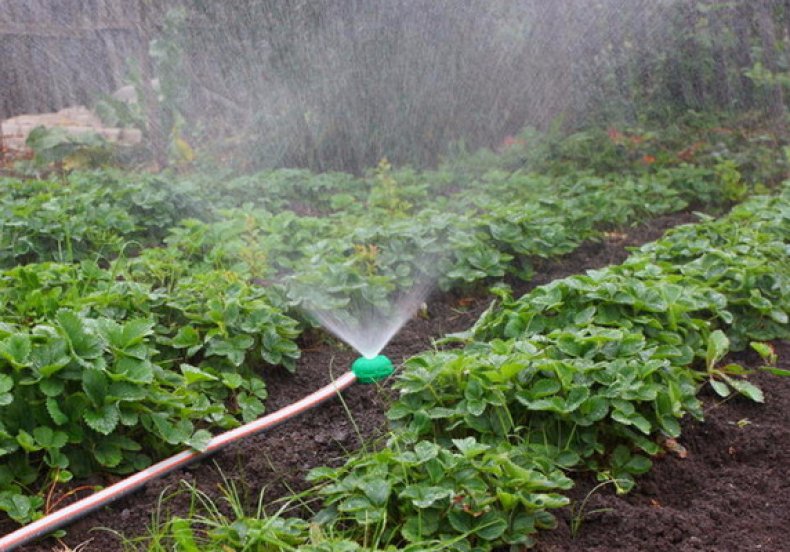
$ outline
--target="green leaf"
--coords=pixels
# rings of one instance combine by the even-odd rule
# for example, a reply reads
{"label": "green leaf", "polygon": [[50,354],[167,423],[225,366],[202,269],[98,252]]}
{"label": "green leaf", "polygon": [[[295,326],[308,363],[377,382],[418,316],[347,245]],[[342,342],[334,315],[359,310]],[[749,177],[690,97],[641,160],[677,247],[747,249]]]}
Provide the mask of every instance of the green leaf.
{"label": "green leaf", "polygon": [[198,429],[200,430],[195,431],[185,444],[198,451],[204,451],[207,447],[212,438],[212,434],[207,430],[203,429]]}
{"label": "green leaf", "polygon": [[185,326],[180,328],[176,334],[169,343],[173,348],[185,349],[200,346],[200,337],[198,331],[194,328],[190,326]]}
{"label": "green leaf", "polygon": [[596,311],[596,306],[590,306],[581,311],[577,312],[574,318],[574,324],[578,326],[584,326],[589,324],[592,320],[595,315]]}
{"label": "green leaf", "polygon": [[474,531],[477,536],[485,540],[492,541],[501,537],[509,525],[503,515],[499,512],[493,511],[489,511],[479,518],[477,525]]}
{"label": "green leaf", "polygon": [[645,473],[650,470],[652,466],[652,462],[647,458],[643,456],[639,455],[633,455],[629,460],[623,467],[630,473],[635,474],[641,474]]}
{"label": "green leaf", "polygon": [[119,411],[117,405],[106,405],[97,409],[93,408],[87,409],[83,414],[83,418],[90,428],[104,435],[109,435],[117,427],[120,417]]}
{"label": "green leaf", "polygon": [[96,447],[93,452],[96,459],[102,466],[110,468],[118,466],[123,459],[123,454],[121,448],[107,441],[101,441]]}
{"label": "green leaf", "polygon": [[590,422],[598,421],[606,417],[609,411],[609,403],[605,398],[598,396],[592,396],[582,403],[579,408],[579,412]]}
{"label": "green leaf", "polygon": [[439,450],[439,446],[429,441],[419,441],[414,447],[414,452],[418,463],[423,463],[437,457]]}
{"label": "green leaf", "polygon": [[79,357],[83,359],[94,359],[99,357],[102,353],[102,349],[101,340],[90,332],[87,328],[83,319],[73,311],[62,309],[57,312],[56,318],[59,326],[68,340],[74,353]]}
{"label": "green leaf", "polygon": [[433,507],[437,502],[452,496],[453,494],[452,490],[436,486],[426,486],[421,484],[419,485],[408,485],[399,495],[399,499],[410,499],[413,505],[418,508],[423,509]]}
{"label": "green leaf", "polygon": [[41,450],[42,447],[39,445],[31,434],[24,430],[20,429],[17,434],[16,439],[18,443],[25,451],[30,452]]}
{"label": "green leaf", "polygon": [[250,422],[258,418],[265,411],[265,407],[262,401],[257,397],[246,392],[242,392],[237,395],[237,401],[242,413],[242,419],[246,422]]}
{"label": "green leaf", "polygon": [[251,348],[254,343],[254,339],[250,336],[246,335],[238,335],[230,338],[215,338],[211,340],[207,349],[206,354],[226,357],[235,366],[240,366],[243,362],[247,351]]}
{"label": "green leaf", "polygon": [[236,389],[240,387],[244,384],[244,378],[240,374],[233,372],[228,372],[226,373],[222,373],[221,376],[222,383],[227,387],[231,389]]}
{"label": "green leaf", "polygon": [[1,341],[0,342],[0,357],[5,358],[14,368],[21,368],[28,365],[31,351],[31,344],[30,337],[26,334],[17,333]]}
{"label": "green leaf", "polygon": [[[423,541],[428,537],[434,534],[438,529],[440,520],[437,512],[433,511],[422,511],[416,516],[409,517],[403,525],[402,530],[402,535],[407,541],[414,542]],[[417,551],[412,548],[406,548],[405,550]],[[349,550],[348,552],[357,552]]]}
{"label": "green leaf", "polygon": [[148,336],[154,333],[153,332],[154,322],[151,320],[139,318],[128,321],[122,325],[123,348],[127,348],[140,343]]}
{"label": "green leaf", "polygon": [[32,498],[24,495],[7,493],[0,497],[0,510],[4,511],[15,521],[19,523],[25,523],[31,520],[32,513],[44,502],[40,497]]}
{"label": "green leaf", "polygon": [[473,517],[469,514],[454,507],[448,514],[447,518],[450,524],[455,531],[462,534],[471,533],[474,527],[473,522]]}
{"label": "green leaf", "polygon": [[105,374],[100,370],[88,368],[83,370],[82,379],[82,387],[88,397],[96,407],[103,405],[106,397],[109,383]]}
{"label": "green leaf", "polygon": [[69,420],[65,413],[61,409],[56,399],[51,397],[46,399],[46,408],[50,416],[55,424],[59,426],[64,424],[68,422]]}
{"label": "green leaf", "polygon": [[38,346],[32,351],[31,358],[34,369],[44,378],[50,377],[59,371],[71,362],[71,358],[69,354],[66,340],[58,337],[49,340],[45,343]]}
{"label": "green leaf", "polygon": [[469,437],[462,439],[453,439],[452,442],[466,458],[472,458],[484,452],[490,448],[489,446],[478,442],[474,437]]}
{"label": "green leaf", "polygon": [[790,377],[790,370],[786,369],[782,369],[774,367],[762,367],[761,369],[776,376],[785,377]]}
{"label": "green leaf", "polygon": [[728,383],[737,391],[751,400],[760,403],[764,403],[764,394],[760,388],[749,382],[744,380],[728,379]]}
{"label": "green leaf", "polygon": [[391,491],[391,485],[388,481],[379,478],[364,482],[359,486],[366,496],[374,506],[381,507],[385,506],[389,498]]}
{"label": "green leaf", "polygon": [[751,348],[757,352],[763,360],[769,363],[774,363],[776,360],[776,354],[772,346],[768,343],[759,342],[751,341],[750,344]]}
{"label": "green leaf", "polygon": [[713,379],[709,380],[711,386],[716,393],[720,396],[725,398],[729,396],[731,392],[729,387],[723,382]]}
{"label": "green leaf", "polygon": [[343,512],[354,512],[371,510],[372,506],[370,502],[367,498],[360,496],[352,496],[339,504],[338,509]]}
{"label": "green leaf", "polygon": [[722,330],[715,330],[708,338],[706,354],[706,363],[709,371],[712,370],[716,363],[728,352],[730,344],[729,340]]}
{"label": "green leaf", "polygon": [[64,447],[68,440],[68,436],[66,433],[59,431],[54,431],[50,428],[46,426],[39,426],[33,430],[33,436],[38,444],[45,448],[59,448]]}
{"label": "green leaf", "polygon": [[61,395],[65,387],[65,382],[61,379],[53,377],[41,380],[38,384],[39,390],[45,395],[49,397],[57,397]]}
{"label": "green leaf", "polygon": [[148,360],[143,360],[135,358],[123,357],[117,361],[114,368],[114,374],[110,374],[113,379],[122,379],[131,383],[144,384],[149,384],[153,382],[154,378],[154,369],[152,363]]}
{"label": "green leaf", "polygon": [[527,393],[534,399],[542,398],[551,395],[555,394],[561,389],[561,385],[559,381],[555,379],[544,378],[537,381],[528,389]]}
{"label": "green leaf", "polygon": [[183,363],[179,367],[188,385],[196,383],[208,381],[218,381],[217,377],[189,364]]}

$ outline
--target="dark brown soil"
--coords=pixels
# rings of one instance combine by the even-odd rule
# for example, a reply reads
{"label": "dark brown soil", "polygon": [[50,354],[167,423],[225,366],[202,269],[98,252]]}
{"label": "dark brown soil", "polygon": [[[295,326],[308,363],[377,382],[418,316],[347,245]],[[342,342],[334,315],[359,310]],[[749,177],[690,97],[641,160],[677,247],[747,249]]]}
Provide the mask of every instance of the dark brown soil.
{"label": "dark brown soil", "polygon": [[[765,391],[766,403],[761,405],[739,397],[724,402],[712,393],[704,393],[705,422],[685,421],[679,442],[687,451],[686,459],[672,453],[654,461],[653,469],[639,479],[637,488],[626,496],[617,496],[609,484],[595,492],[587,503],[576,537],[572,538],[570,528],[573,513],[568,509],[560,513],[558,529],[543,535],[537,550],[541,552],[581,551],[588,552],[633,551],[712,551],[721,552],[755,550],[777,552],[790,550],[790,398],[790,379],[761,373],[751,379]],[[598,483],[588,478],[579,480],[571,495],[579,504]],[[790,342],[776,343],[781,368],[790,368]],[[753,355],[740,355],[743,365],[759,366],[759,360]]]}
{"label": "dark brown soil", "polygon": [[[567,513],[563,513],[558,531],[544,535],[541,546],[544,551],[581,550],[744,550],[762,543],[762,550],[781,550],[781,535],[787,533],[778,520],[790,518],[787,475],[790,464],[790,404],[790,383],[763,379],[767,392],[767,406],[755,406],[736,399],[711,410],[706,424],[687,423],[683,442],[690,450],[689,458],[682,461],[670,457],[656,462],[656,470],[641,480],[639,490],[621,499],[608,492],[597,493],[588,508],[613,507],[616,512],[589,516],[576,540],[570,539]],[[344,394],[344,403],[333,401],[271,431],[228,448],[207,461],[152,483],[145,489],[73,524],[62,542],[73,548],[85,542],[83,550],[121,550],[120,540],[110,532],[95,529],[106,528],[131,538],[144,534],[158,508],[160,497],[179,490],[182,479],[214,498],[220,497],[223,477],[234,482],[252,511],[261,492],[265,503],[308,486],[303,477],[315,466],[341,463],[347,453],[373,441],[384,430],[387,388],[357,385]],[[536,261],[536,276],[529,284],[513,283],[517,294],[557,278],[620,262],[628,255],[627,247],[655,240],[669,227],[696,220],[689,212],[659,217],[645,226],[607,235],[601,242],[583,244],[577,251],[558,260]],[[414,317],[383,351],[396,363],[432,347],[432,339],[468,328],[492,300],[485,294],[435,293],[428,302],[428,318]],[[294,375],[277,371],[265,374],[270,396],[267,407],[270,412],[301,398],[345,371],[356,355],[339,344],[312,334],[303,338],[303,356]],[[161,510],[184,514],[190,505],[186,493],[166,500]],[[25,549],[43,552],[61,548],[51,539]],[[574,496],[583,496],[595,484],[582,480]],[[743,428],[731,423],[746,418],[752,422]],[[0,531],[12,529],[9,524],[1,524]]]}

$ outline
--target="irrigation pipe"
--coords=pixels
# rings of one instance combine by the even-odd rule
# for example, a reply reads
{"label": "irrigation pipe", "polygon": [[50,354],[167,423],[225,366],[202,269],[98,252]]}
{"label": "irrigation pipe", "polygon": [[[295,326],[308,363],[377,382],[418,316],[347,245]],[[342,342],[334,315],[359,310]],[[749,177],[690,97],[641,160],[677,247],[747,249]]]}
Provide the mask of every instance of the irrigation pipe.
{"label": "irrigation pipe", "polygon": [[203,451],[187,450],[161,461],[125,479],[42,518],[0,538],[0,551],[7,552],[53,532],[89,513],[137,490],[149,482],[196,461],[203,459],[232,443],[276,426],[335,397],[356,382],[370,383],[391,373],[392,365],[386,357],[380,356],[373,359],[358,359],[354,364],[353,369],[324,387],[298,401],[254,421],[214,437]]}

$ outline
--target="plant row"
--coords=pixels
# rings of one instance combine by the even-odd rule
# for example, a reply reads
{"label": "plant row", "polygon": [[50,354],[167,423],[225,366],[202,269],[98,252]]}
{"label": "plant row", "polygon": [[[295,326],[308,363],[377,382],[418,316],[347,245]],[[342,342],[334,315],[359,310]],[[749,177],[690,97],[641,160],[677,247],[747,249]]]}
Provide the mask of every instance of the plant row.
{"label": "plant row", "polygon": [[232,273],[204,273],[182,278],[167,292],[144,283],[128,281],[85,260],[80,265],[42,264],[22,266],[3,272],[0,290],[0,406],[0,508],[16,521],[26,522],[51,506],[43,501],[54,486],[99,472],[127,473],[139,470],[178,447],[202,448],[211,436],[208,428],[229,428],[262,415],[267,392],[259,368],[262,363],[293,368],[300,351],[294,340],[300,334],[296,321],[284,314],[262,290],[237,279]]}
{"label": "plant row", "polygon": [[171,185],[161,177],[131,177],[112,172],[75,174],[59,182],[3,180],[0,192],[0,263],[10,267],[0,274],[0,458],[0,508],[22,523],[49,509],[44,499],[56,485],[100,471],[128,473],[181,446],[201,448],[214,428],[227,428],[262,414],[266,391],[260,368],[270,364],[294,369],[301,329],[297,304],[321,309],[387,307],[390,295],[428,273],[447,287],[513,274],[526,279],[532,274],[531,259],[566,253],[604,228],[622,225],[648,215],[678,210],[696,202],[714,204],[722,200],[721,178],[707,167],[683,166],[636,176],[603,178],[579,173],[563,178],[494,170],[466,180],[449,170],[420,173],[394,170],[384,161],[366,180],[340,174],[312,175],[299,171],[276,171],[219,184],[185,178]]}
{"label": "plant row", "polygon": [[341,468],[319,468],[310,473],[324,504],[312,523],[278,516],[239,519],[203,526],[199,521],[174,518],[169,537],[201,544],[199,549],[313,550],[317,551],[386,549],[484,551],[504,546],[532,546],[536,531],[555,525],[550,510],[569,504],[562,492],[572,485],[565,472],[587,468],[625,493],[634,485],[634,477],[651,469],[651,457],[661,453],[663,440],[680,436],[680,421],[686,414],[701,420],[703,413],[698,393],[705,384],[725,398],[736,392],[761,403],[763,393],[747,379],[747,369],[722,360],[729,351],[751,346],[770,361],[769,339],[789,338],[790,288],[790,187],[786,186],[778,197],[755,197],[722,219],[681,227],[634,252],[624,264],[555,281],[514,300],[506,292],[468,333],[447,338],[463,346],[419,355],[407,362],[395,385],[401,395],[388,411],[393,427],[384,449],[354,454]]}

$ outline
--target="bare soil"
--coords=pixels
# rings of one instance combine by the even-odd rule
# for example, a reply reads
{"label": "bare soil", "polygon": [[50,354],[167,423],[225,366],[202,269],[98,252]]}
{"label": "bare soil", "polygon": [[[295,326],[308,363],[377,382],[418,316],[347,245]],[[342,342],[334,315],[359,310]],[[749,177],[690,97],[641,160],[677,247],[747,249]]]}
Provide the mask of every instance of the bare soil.
{"label": "bare soil", "polygon": [[[781,378],[764,373],[753,376],[752,380],[765,391],[765,404],[761,405],[740,397],[724,401],[711,392],[704,392],[705,422],[685,421],[679,442],[687,451],[685,459],[671,453],[654,461],[653,469],[639,479],[637,488],[628,495],[618,496],[608,485],[591,495],[585,509],[589,514],[582,517],[582,522],[574,539],[570,530],[573,515],[569,509],[561,512],[557,530],[545,533],[536,549],[540,552],[582,551],[589,552],[642,551],[714,551],[718,552],[763,551],[779,552],[790,550],[790,401],[790,378]],[[571,497],[581,502],[598,483],[588,477],[578,480]],[[779,367],[790,368],[790,342],[778,342],[775,347],[780,356]],[[757,367],[760,363],[755,355],[745,354],[733,360]]]}
{"label": "bare soil", "polygon": [[[570,533],[571,512],[560,511],[558,530],[541,535],[538,551],[551,552],[570,550],[600,551],[619,550],[790,550],[790,482],[790,379],[762,376],[757,379],[766,391],[766,405],[756,405],[738,398],[721,404],[707,396],[706,423],[686,422],[681,442],[690,452],[685,460],[668,455],[656,461],[653,471],[641,478],[635,492],[620,498],[607,489],[596,492],[588,503],[588,511],[604,508],[612,511],[588,515],[574,539]],[[73,524],[60,542],[50,539],[25,549],[36,551],[63,550],[63,545],[89,551],[121,550],[121,544],[114,531],[131,538],[144,534],[156,512],[185,514],[190,506],[185,492],[161,502],[161,497],[174,494],[185,481],[217,499],[226,480],[233,480],[253,512],[261,492],[267,505],[277,498],[309,487],[303,478],[313,466],[340,464],[349,452],[371,444],[386,429],[385,412],[389,391],[384,387],[356,385],[344,394],[344,402],[334,401],[266,433],[227,448],[212,459],[151,483],[143,490]],[[432,347],[432,339],[469,328],[492,299],[477,289],[434,294],[428,301],[428,318],[414,317],[383,351],[396,363]],[[696,220],[689,212],[655,218],[649,224],[606,236],[602,241],[584,244],[573,253],[559,259],[535,261],[537,275],[529,284],[511,282],[517,294],[557,278],[624,261],[629,247],[657,239],[667,228]],[[344,372],[357,355],[315,332],[303,336],[303,354],[295,374],[275,370],[264,374],[270,394],[267,406],[269,413],[304,396]],[[572,497],[582,500],[597,483],[582,475]],[[783,343],[777,345],[786,368],[790,345]],[[113,480],[97,479],[89,483],[109,485]],[[1,523],[0,532],[13,529],[9,523]]]}

